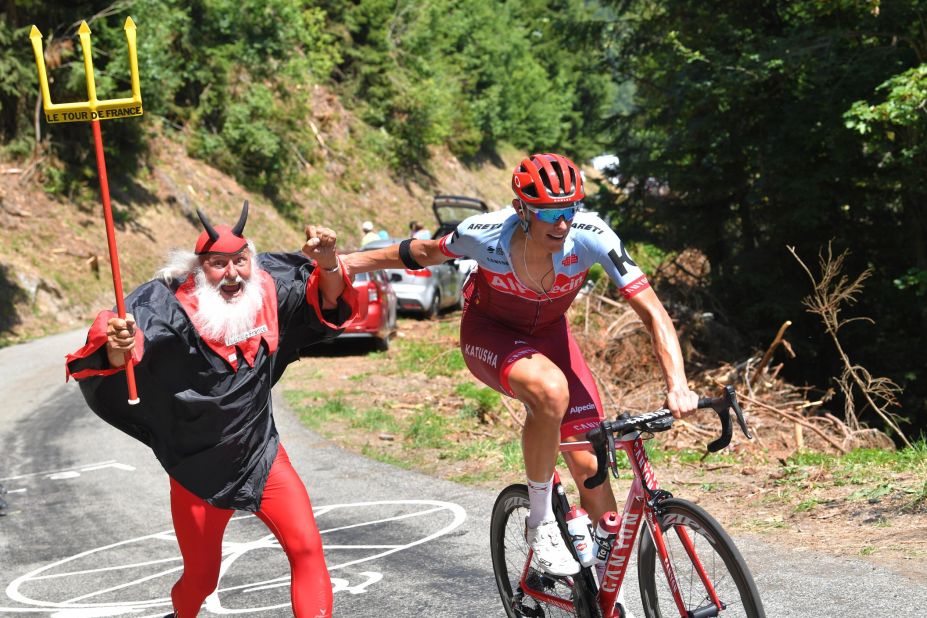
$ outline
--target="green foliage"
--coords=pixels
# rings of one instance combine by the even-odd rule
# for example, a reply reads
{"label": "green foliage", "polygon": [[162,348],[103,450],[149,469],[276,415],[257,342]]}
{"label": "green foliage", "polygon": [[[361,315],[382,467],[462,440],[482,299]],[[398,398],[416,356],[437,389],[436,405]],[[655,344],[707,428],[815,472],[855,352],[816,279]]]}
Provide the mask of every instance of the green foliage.
{"label": "green foliage", "polygon": [[0,140],[4,141],[29,131],[31,114],[27,112],[27,106],[30,100],[34,101],[37,94],[34,61],[26,54],[12,52],[15,47],[23,47],[23,41],[28,41],[28,30],[24,27],[16,27],[4,20],[0,20]]}
{"label": "green foliage", "polygon": [[[910,127],[923,126],[927,121],[924,117],[927,100],[927,64],[922,64],[892,77],[875,89],[876,93],[885,93],[885,101],[877,105],[871,105],[864,101],[856,101],[844,115],[847,128],[856,130],[863,135],[870,134],[882,126],[885,130],[885,138],[891,141],[895,139],[894,130],[900,127]],[[907,155],[914,155],[916,151]]]}
{"label": "green foliage", "polygon": [[[319,181],[302,173],[304,161],[317,162],[316,143],[307,127],[312,110],[311,87],[319,83],[342,91],[363,119],[382,132],[361,132],[369,143],[357,145],[371,157],[371,166],[387,163],[403,173],[426,169],[431,145],[446,144],[458,155],[471,156],[490,151],[503,140],[525,150],[555,149],[596,155],[606,133],[606,118],[615,89],[610,76],[602,70],[604,56],[595,36],[587,36],[581,27],[596,7],[581,0],[532,1],[519,4],[473,0],[431,0],[419,4],[377,0],[307,2],[300,0],[154,0],[45,2],[18,0],[0,18],[0,137],[15,144],[6,150],[19,156],[31,150],[31,110],[36,94],[34,71],[26,33],[33,22],[46,34],[55,101],[83,100],[85,79],[75,28],[80,19],[98,16],[91,22],[97,85],[101,96],[122,96],[129,91],[129,71],[122,24],[129,13],[137,23],[139,68],[146,115],[140,121],[107,123],[106,137],[114,181],[137,174],[146,156],[146,128],[155,119],[182,131],[190,153],[210,162],[287,210],[292,189]],[[51,151],[67,164],[63,183],[54,184],[68,192],[90,180],[93,162],[84,127],[57,125],[46,129]]]}
{"label": "green foliage", "polygon": [[628,252],[644,273],[653,273],[662,264],[671,258],[673,254],[658,246],[648,242],[628,242]]}
{"label": "green foliage", "polygon": [[922,299],[927,297],[927,270],[919,268],[912,267],[900,277],[894,280],[895,285],[899,290],[903,290],[912,289],[917,297]]}
{"label": "green foliage", "polygon": [[792,474],[798,474],[810,468],[821,468],[833,471],[836,477],[852,478],[862,474],[870,478],[877,478],[888,472],[910,472],[922,477],[927,471],[927,442],[923,439],[913,443],[912,447],[894,450],[863,448],[853,450],[841,456],[806,450],[798,451],[786,460],[786,469]]}
{"label": "green foliage", "polygon": [[603,277],[607,277],[604,268],[600,264],[596,263],[591,266],[587,274],[587,280],[597,284]]}
{"label": "green foliage", "polygon": [[612,81],[595,72],[602,53],[593,44],[583,55],[567,53],[580,39],[571,35],[571,24],[584,17],[585,2],[533,2],[517,5],[477,0],[440,0],[399,6],[380,0],[363,0],[345,12],[345,22],[354,44],[345,51],[342,72],[349,76],[348,85],[367,121],[383,128],[392,136],[395,164],[419,166],[427,159],[427,146],[445,142],[457,155],[468,156],[490,149],[504,140],[526,150],[551,148],[584,150],[588,155],[596,152],[590,144],[602,123]]}
{"label": "green foliage", "polygon": [[905,387],[903,414],[912,419],[927,419],[927,381],[918,340],[927,324],[927,308],[916,295],[923,288],[904,274],[927,269],[927,160],[924,156],[925,35],[921,25],[927,16],[927,1],[893,3],[798,1],[703,3],[690,0],[606,2],[621,14],[603,29],[609,39],[616,79],[629,82],[630,104],[618,110],[620,133],[609,150],[619,156],[628,200],[612,207],[620,213],[624,238],[637,237],[670,251],[694,245],[708,257],[719,317],[733,321],[753,348],[761,346],[780,323],[792,319],[797,358],[786,365],[784,376],[825,386],[840,370],[824,333],[799,303],[810,291],[784,249],[788,244],[811,256],[830,239],[852,250],[849,274],[872,266],[874,274],[854,311],[877,319],[878,332],[846,342],[848,355],[876,375],[887,375]]}

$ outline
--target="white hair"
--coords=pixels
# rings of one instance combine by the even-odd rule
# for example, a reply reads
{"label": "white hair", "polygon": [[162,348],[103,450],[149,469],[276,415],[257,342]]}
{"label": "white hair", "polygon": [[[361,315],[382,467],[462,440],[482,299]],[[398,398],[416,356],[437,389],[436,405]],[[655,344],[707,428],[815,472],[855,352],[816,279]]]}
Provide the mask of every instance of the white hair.
{"label": "white hair", "polygon": [[[162,280],[169,285],[176,281],[184,279],[188,276],[195,273],[200,267],[199,256],[192,251],[181,250],[177,249],[170,252],[166,262],[161,268],[156,271],[154,278]],[[247,248],[251,251],[252,269],[252,273],[257,267],[256,257],[257,253],[253,241],[247,240]]]}

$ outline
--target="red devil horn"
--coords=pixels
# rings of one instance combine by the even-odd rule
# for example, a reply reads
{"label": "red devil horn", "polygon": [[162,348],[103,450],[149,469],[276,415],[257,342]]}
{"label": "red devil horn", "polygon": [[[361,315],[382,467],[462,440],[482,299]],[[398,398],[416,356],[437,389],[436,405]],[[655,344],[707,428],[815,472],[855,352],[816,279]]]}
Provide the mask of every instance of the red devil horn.
{"label": "red devil horn", "polygon": [[242,211],[239,219],[232,231],[234,235],[239,237],[243,237],[243,231],[248,217],[249,205],[247,200],[244,200]]}
{"label": "red devil horn", "polygon": [[209,237],[211,242],[215,242],[219,238],[219,234],[214,228],[204,213],[198,208],[197,208],[196,212],[207,233]]}

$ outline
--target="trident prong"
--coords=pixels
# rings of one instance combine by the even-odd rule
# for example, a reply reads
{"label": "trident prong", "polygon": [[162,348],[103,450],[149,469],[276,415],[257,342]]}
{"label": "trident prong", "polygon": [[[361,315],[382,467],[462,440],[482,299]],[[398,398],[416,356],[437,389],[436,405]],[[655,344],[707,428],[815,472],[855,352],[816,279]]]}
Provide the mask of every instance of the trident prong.
{"label": "trident prong", "polygon": [[[99,101],[96,95],[90,40],[91,31],[86,21],[82,21],[78,30],[84,61],[88,98],[88,102],[53,104],[51,100],[42,47],[42,33],[33,25],[29,36],[33,47],[46,119],[48,123],[83,121],[90,122],[93,131],[106,233],[110,257],[117,311],[120,318],[126,318],[126,312],[110,198],[100,120],[143,115],[140,91],[136,47],[136,25],[129,16],[124,24],[129,51],[132,97]],[[137,396],[134,369],[134,361],[131,354],[126,354],[124,364],[130,405],[138,404],[140,400]]]}
{"label": "trident prong", "polygon": [[35,25],[31,28],[30,37],[36,61],[46,121],[50,123],[100,120],[142,115],[143,111],[138,70],[136,36],[136,26],[131,17],[127,17],[124,28],[128,47],[132,96],[128,98],[98,100],[96,94],[90,39],[91,31],[86,21],[82,21],[78,31],[84,61],[88,98],[86,102],[63,103],[59,104],[52,103],[50,93],[42,46],[42,35]]}

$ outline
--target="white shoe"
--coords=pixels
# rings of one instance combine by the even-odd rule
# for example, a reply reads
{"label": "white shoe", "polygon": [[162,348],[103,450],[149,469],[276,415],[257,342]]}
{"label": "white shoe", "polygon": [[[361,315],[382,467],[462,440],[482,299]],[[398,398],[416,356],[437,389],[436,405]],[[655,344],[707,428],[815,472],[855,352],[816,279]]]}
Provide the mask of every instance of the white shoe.
{"label": "white shoe", "polygon": [[534,553],[534,557],[540,567],[544,572],[557,576],[573,575],[579,572],[580,567],[578,562],[574,559],[565,545],[558,525],[555,520],[548,520],[540,523],[537,528],[527,527],[526,539]]}

